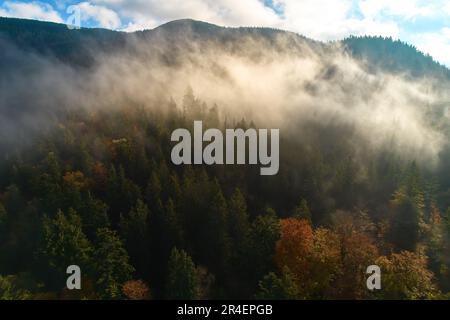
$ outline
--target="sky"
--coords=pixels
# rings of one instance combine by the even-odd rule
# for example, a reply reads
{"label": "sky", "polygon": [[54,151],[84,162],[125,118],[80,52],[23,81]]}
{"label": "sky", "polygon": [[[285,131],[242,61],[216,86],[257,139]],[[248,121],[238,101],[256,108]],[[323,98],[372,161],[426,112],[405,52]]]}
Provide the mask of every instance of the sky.
{"label": "sky", "polygon": [[324,41],[339,40],[352,35],[379,35],[401,40],[414,45],[420,50],[430,55],[437,61],[450,67],[450,0],[93,0],[89,1],[69,0],[0,0],[0,16],[25,18],[73,24],[73,12],[79,12],[81,27],[99,27],[130,32],[138,30],[151,29],[166,22],[178,19],[189,18],[200,20],[224,26],[248,26],[271,27],[293,31],[314,39]]}

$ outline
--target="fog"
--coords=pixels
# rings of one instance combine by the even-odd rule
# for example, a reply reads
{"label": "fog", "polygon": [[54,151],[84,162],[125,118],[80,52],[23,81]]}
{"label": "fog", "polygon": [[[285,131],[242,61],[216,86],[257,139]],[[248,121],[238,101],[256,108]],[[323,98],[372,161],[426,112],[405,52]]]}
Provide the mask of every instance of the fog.
{"label": "fog", "polygon": [[6,41],[1,41],[0,110],[0,131],[3,145],[16,146],[27,142],[31,136],[51,128],[55,114],[60,110],[84,108],[88,110],[101,108],[107,110],[134,104],[154,109],[161,108],[161,102],[173,98],[180,109],[187,88],[192,87],[195,95],[209,106],[218,105],[222,118],[252,121],[261,127],[280,128],[280,137],[287,136],[311,144],[313,137],[322,136],[325,140],[327,128],[333,128],[333,133],[354,144],[357,153],[360,145],[362,154],[369,149],[374,152],[389,145],[403,157],[434,167],[439,161],[439,154],[445,146],[446,137],[438,116],[444,113],[443,103],[450,100],[440,84],[431,79],[412,80],[405,76],[383,72],[369,72],[364,63],[353,59],[337,44],[322,44],[296,38],[291,34],[279,33],[270,41],[261,36],[242,36],[230,45],[213,39],[199,40],[188,31],[171,39],[162,36],[146,38],[138,35],[129,35],[127,47],[113,52],[106,52],[94,47],[90,48],[96,62],[88,68],[81,68],[47,55],[21,51]]}

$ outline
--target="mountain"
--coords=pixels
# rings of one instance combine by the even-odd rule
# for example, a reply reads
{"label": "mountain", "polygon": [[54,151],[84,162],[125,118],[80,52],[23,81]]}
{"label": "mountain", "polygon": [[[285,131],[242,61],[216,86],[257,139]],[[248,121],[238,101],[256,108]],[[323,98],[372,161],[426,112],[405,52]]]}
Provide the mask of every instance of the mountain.
{"label": "mountain", "polygon": [[[318,42],[291,32],[266,28],[227,28],[192,20],[177,20],[148,31],[126,33],[100,29],[70,30],[64,25],[36,21],[1,18],[0,31],[0,299],[301,299],[444,299],[450,297],[450,123],[448,83],[448,70],[409,45],[383,38],[353,38],[331,43]],[[214,154],[216,164],[184,165],[173,160],[176,153],[183,158],[198,154],[197,145]],[[383,291],[367,291],[365,271],[375,264],[383,270]],[[259,166],[228,163],[228,145],[239,160],[276,165],[278,174],[262,177]],[[67,265],[77,264],[83,272],[83,290],[67,290]],[[243,143],[228,144],[229,129],[247,129]],[[199,139],[197,123],[200,119],[203,133]],[[196,150],[183,147],[182,156],[178,146],[186,143]],[[223,155],[227,155],[227,165],[221,165]]]}
{"label": "mountain", "polygon": [[8,41],[23,50],[45,55],[52,55],[63,61],[69,61],[77,65],[89,65],[92,61],[92,56],[94,53],[90,52],[89,48],[102,48],[105,52],[123,46],[126,36],[122,33],[116,32],[104,29],[87,29],[71,30],[66,25],[54,23],[23,19],[5,18],[0,18],[0,41]]}
{"label": "mountain", "polygon": [[134,41],[145,42],[158,49],[164,48],[167,55],[172,55],[180,49],[185,49],[194,43],[205,43],[213,41],[232,51],[239,47],[240,40],[244,38],[262,39],[268,44],[277,47],[277,37],[281,35],[287,39],[290,47],[299,50],[306,44],[318,51],[325,50],[335,45],[342,45],[346,51],[356,59],[366,63],[369,70],[374,71],[380,69],[386,72],[401,73],[414,77],[442,77],[450,80],[450,70],[408,44],[388,38],[374,37],[351,37],[338,42],[330,43],[321,43],[291,32],[268,28],[227,28],[204,22],[187,19],[173,21],[162,25],[154,29],[132,33],[125,33],[102,29],[89,29],[85,28],[70,30],[66,25],[39,21],[10,18],[0,18],[0,39],[6,40],[25,50],[39,53],[52,55],[63,61],[77,65],[86,66],[90,65],[99,52],[110,53],[130,49],[126,44]]}
{"label": "mountain", "polygon": [[450,79],[450,70],[444,66],[434,61],[430,55],[426,55],[419,51],[413,46],[397,40],[395,42],[392,38],[374,37],[351,37],[341,41],[351,54],[358,59],[365,60],[374,68],[378,68],[395,73],[406,73],[416,77],[427,75],[443,77]]}

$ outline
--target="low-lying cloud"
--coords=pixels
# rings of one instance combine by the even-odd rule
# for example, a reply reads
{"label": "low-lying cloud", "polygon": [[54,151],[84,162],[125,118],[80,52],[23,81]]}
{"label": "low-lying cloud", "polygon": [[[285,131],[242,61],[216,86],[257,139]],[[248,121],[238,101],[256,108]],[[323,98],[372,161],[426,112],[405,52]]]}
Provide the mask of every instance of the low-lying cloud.
{"label": "low-lying cloud", "polygon": [[[87,69],[80,69],[50,58],[22,52],[10,45],[1,44],[11,52],[2,52],[9,60],[4,63],[11,65],[1,74],[0,129],[3,140],[17,141],[17,132],[30,134],[49,124],[48,120],[60,108],[106,108],[123,107],[131,102],[150,108],[159,108],[158,101],[174,99],[180,109],[187,86],[191,86],[198,97],[210,106],[216,103],[223,118],[238,120],[242,118],[268,128],[281,128],[280,135],[288,135],[301,142],[308,143],[312,128],[319,127],[326,132],[327,127],[343,126],[350,129],[347,139],[362,150],[378,150],[388,145],[404,157],[420,160],[424,163],[436,164],[441,150],[445,147],[446,137],[436,124],[429,112],[441,112],[436,108],[431,111],[432,107],[445,100],[445,94],[430,80],[408,80],[400,75],[368,72],[364,65],[349,56],[337,45],[326,45],[305,41],[293,45],[289,35],[279,33],[274,42],[254,36],[244,36],[231,47],[212,41],[187,41],[179,46],[171,41],[144,41],[139,38],[129,41],[129,49],[112,54],[98,53],[95,65]],[[172,62],[166,63],[173,50],[168,52],[167,43],[177,48]],[[349,131],[341,131],[344,136]]]}

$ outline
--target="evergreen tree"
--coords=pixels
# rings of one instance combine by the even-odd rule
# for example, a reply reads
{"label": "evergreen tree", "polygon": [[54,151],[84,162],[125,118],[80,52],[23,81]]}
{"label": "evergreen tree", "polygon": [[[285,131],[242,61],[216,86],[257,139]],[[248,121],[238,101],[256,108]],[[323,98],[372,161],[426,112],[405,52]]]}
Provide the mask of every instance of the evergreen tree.
{"label": "evergreen tree", "polygon": [[214,274],[216,274],[219,278],[225,274],[230,257],[230,244],[229,235],[227,230],[228,222],[228,211],[227,204],[219,184],[216,180],[212,185],[210,204],[210,208],[206,215],[203,216],[204,225],[202,227],[202,243],[209,243],[209,245],[203,248],[204,257]]}
{"label": "evergreen tree", "polygon": [[108,213],[108,205],[102,201],[93,197],[91,192],[87,192],[87,193],[83,195],[83,200],[81,204],[77,210],[80,214],[83,222],[83,229],[88,237],[91,239],[93,239],[97,230],[101,228],[106,228],[110,227],[110,223]]}
{"label": "evergreen tree", "polygon": [[148,278],[147,272],[148,273],[150,266],[150,252],[149,248],[150,244],[149,214],[149,210],[145,203],[141,200],[138,200],[136,205],[127,216],[122,216],[120,224],[121,235],[125,242],[126,247],[132,263],[136,268],[139,275]]}
{"label": "evergreen tree", "polygon": [[55,288],[62,288],[65,284],[66,270],[69,265],[76,265],[89,274],[92,255],[92,247],[82,230],[82,225],[80,216],[71,208],[66,216],[62,211],[58,211],[54,218],[50,218],[44,215],[42,230],[42,239],[39,247],[37,253],[38,260],[41,264],[42,268],[41,272],[44,279],[46,279],[46,283]]}
{"label": "evergreen tree", "polygon": [[235,259],[239,259],[241,254],[248,251],[248,245],[250,230],[250,226],[248,217],[246,201],[241,191],[237,188],[236,188],[228,203],[229,213],[228,221],[229,225],[229,235],[232,242],[232,249]]}
{"label": "evergreen tree", "polygon": [[164,208],[165,213],[164,218],[165,229],[170,239],[168,240],[176,246],[180,246],[184,243],[183,239],[184,237],[183,230],[180,219],[176,210],[175,203],[170,197]]}
{"label": "evergreen tree", "polygon": [[305,199],[301,199],[300,204],[294,208],[293,212],[292,213],[292,217],[299,219],[305,219],[311,222],[311,213],[309,209],[307,201]]}
{"label": "evergreen tree", "polygon": [[2,243],[5,236],[5,234],[7,230],[7,222],[8,216],[5,208],[1,202],[0,204],[0,243]]}
{"label": "evergreen tree", "polygon": [[27,283],[23,283],[22,279],[18,275],[0,276],[0,300],[24,300],[31,299],[32,295],[30,291],[26,287]]}
{"label": "evergreen tree", "polygon": [[106,228],[102,228],[97,231],[95,245],[94,257],[96,278],[96,285],[99,295],[105,299],[117,299],[122,297],[122,284],[131,279],[134,268],[130,265],[128,255],[121,241],[116,232]]}
{"label": "evergreen tree", "polygon": [[266,275],[259,283],[259,287],[258,292],[256,295],[256,299],[279,300],[292,300],[297,298],[298,294],[298,289],[296,284],[292,275],[286,267],[282,272],[281,277],[272,272]]}
{"label": "evergreen tree", "polygon": [[168,264],[168,273],[166,291],[166,299],[180,300],[185,299],[190,300],[198,298],[199,290],[196,270],[193,262],[190,256],[185,251],[174,248],[171,253]]}
{"label": "evergreen tree", "polygon": [[421,227],[423,226],[422,213],[421,209],[419,208],[415,199],[410,197],[401,190],[396,193],[392,202],[392,209],[389,233],[388,238],[398,251],[404,250],[415,251],[416,246],[421,238]]}
{"label": "evergreen tree", "polygon": [[280,237],[280,223],[275,213],[272,209],[268,209],[266,214],[258,216],[252,224],[250,234],[250,244],[251,248],[248,253],[248,273],[247,271],[252,288],[257,285],[258,281],[265,275],[269,273],[270,271],[275,269],[274,260],[275,246]]}

